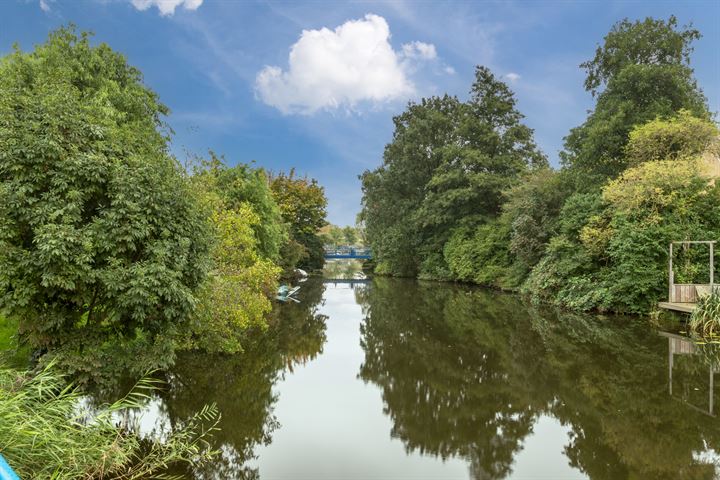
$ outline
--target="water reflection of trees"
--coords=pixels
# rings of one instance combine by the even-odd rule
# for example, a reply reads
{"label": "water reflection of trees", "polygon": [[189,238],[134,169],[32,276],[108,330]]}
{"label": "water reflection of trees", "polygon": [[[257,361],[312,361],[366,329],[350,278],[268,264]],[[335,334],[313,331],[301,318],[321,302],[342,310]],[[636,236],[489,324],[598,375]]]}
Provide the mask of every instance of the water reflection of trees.
{"label": "water reflection of trees", "polygon": [[[323,282],[311,279],[303,283],[299,295],[300,303],[286,303],[274,310],[268,330],[254,332],[244,341],[244,352],[234,355],[212,355],[192,352],[179,355],[174,366],[161,376],[167,385],[154,396],[153,402],[158,408],[156,421],[164,427],[171,428],[185,421],[209,402],[215,402],[221,415],[220,430],[213,435],[211,447],[220,451],[220,457],[210,465],[188,471],[172,472],[189,478],[208,479],[259,479],[258,470],[247,465],[253,459],[256,446],[269,444],[279,423],[273,413],[277,399],[273,391],[274,384],[288,371],[313,359],[321,353],[326,337],[326,317],[318,312],[324,289]],[[129,387],[129,383],[116,383],[114,388],[96,392],[95,402],[105,401],[118,396]]]}
{"label": "water reflection of trees", "polygon": [[375,279],[372,287],[356,293],[366,315],[361,329],[365,358],[359,377],[382,388],[386,411],[394,423],[391,434],[404,442],[406,449],[445,458],[455,456],[467,458],[474,479],[505,478],[511,471],[513,461],[539,415],[552,415],[571,430],[565,452],[571,464],[593,479],[651,478],[656,479],[712,479],[715,468],[694,459],[709,446],[720,447],[720,433],[717,420],[705,416],[668,397],[666,380],[667,342],[626,319],[600,319],[539,310],[523,304],[515,297],[483,291]]}
{"label": "water reflection of trees", "polygon": [[362,273],[362,261],[351,259],[341,259],[339,260],[330,260],[326,261],[323,271],[323,277],[330,279],[352,279],[357,274]]}

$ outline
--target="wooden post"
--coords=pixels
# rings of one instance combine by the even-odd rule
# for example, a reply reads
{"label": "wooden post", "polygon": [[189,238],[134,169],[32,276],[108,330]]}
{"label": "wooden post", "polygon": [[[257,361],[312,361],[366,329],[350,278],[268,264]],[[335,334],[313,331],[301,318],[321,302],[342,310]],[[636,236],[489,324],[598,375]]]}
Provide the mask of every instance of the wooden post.
{"label": "wooden post", "polygon": [[710,368],[709,391],[710,391],[709,396],[709,412],[712,416],[713,415],[714,405],[714,371],[713,367]]}
{"label": "wooden post", "polygon": [[714,242],[710,242],[710,293],[712,294],[714,290]]}
{"label": "wooden post", "polygon": [[674,302],[673,293],[673,285],[674,281],[673,274],[673,244],[671,241],[669,248],[669,287],[668,302]]}
{"label": "wooden post", "polygon": [[673,359],[674,354],[672,338],[668,337],[668,383],[669,395],[672,396],[673,392],[673,363],[674,357]]}

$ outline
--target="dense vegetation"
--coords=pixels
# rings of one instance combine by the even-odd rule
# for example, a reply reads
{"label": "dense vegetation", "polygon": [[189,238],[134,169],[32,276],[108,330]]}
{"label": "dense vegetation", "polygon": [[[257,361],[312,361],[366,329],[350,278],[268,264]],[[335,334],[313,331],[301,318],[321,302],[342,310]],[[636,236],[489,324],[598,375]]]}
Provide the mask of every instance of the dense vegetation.
{"label": "dense vegetation", "polygon": [[361,246],[365,245],[365,234],[362,225],[341,227],[336,225],[327,225],[319,230],[320,239],[325,245],[335,247],[343,245],[348,246]]}
{"label": "dense vegetation", "polygon": [[171,363],[177,346],[229,352],[241,349],[240,338],[247,328],[263,327],[281,270],[292,271],[297,263],[311,258],[316,267],[322,264],[316,232],[324,223],[326,200],[322,188],[313,180],[280,173],[271,180],[262,169],[240,164],[229,168],[214,152],[187,170],[169,152],[170,133],[162,119],[168,110],[142,82],[141,73],[104,43],[93,47],[87,34],[61,28],[29,54],[17,49],[0,61],[0,287],[0,309],[10,319],[18,320],[21,339],[39,352],[62,352],[62,363],[74,371],[90,371],[112,363],[120,371],[130,367],[107,358],[135,359],[140,371]]}
{"label": "dense vegetation", "polygon": [[322,268],[324,263],[324,253],[322,240],[319,234],[320,229],[326,225],[327,203],[323,187],[318,184],[316,180],[305,177],[297,177],[293,169],[288,174],[280,173],[271,177],[270,184],[274,196],[278,204],[282,217],[289,227],[289,239],[283,250],[286,268],[292,268],[296,265],[302,268],[310,270],[317,270]]}
{"label": "dense vegetation", "polygon": [[36,374],[20,373],[7,369],[0,370],[0,450],[22,478],[41,480],[73,478],[90,479],[127,479],[155,478],[176,462],[203,463],[215,454],[208,446],[207,438],[214,430],[218,415],[216,407],[204,407],[166,434],[162,441],[152,436],[142,438],[133,434],[138,426],[128,417],[127,410],[141,407],[157,383],[147,379],[140,382],[130,393],[119,400],[96,409],[82,408],[82,393],[68,384],[51,366]]}
{"label": "dense vegetation", "polygon": [[[105,44],[91,45],[90,36],[71,27],[52,32],[47,42],[26,53],[17,48],[0,60],[0,334],[0,345],[54,366],[36,380],[30,374],[14,383],[11,368],[0,367],[0,399],[17,408],[1,419],[5,428],[1,451],[17,459],[17,467],[29,478],[45,478],[62,465],[85,471],[87,478],[133,478],[164,470],[169,461],[202,457],[178,424],[166,442],[142,458],[140,440],[131,432],[121,432],[111,422],[115,411],[133,406],[132,402],[120,403],[101,413],[92,429],[81,429],[71,416],[80,395],[65,385],[68,372],[76,383],[110,384],[120,376],[139,376],[151,369],[169,367],[181,349],[229,354],[241,351],[252,332],[266,330],[280,276],[293,273],[297,264],[322,267],[322,245],[316,231],[325,224],[326,197],[316,181],[281,173],[271,177],[263,169],[244,164],[228,165],[214,153],[183,166],[170,152],[171,131],[163,119],[169,110],[143,82],[141,73]],[[38,457],[24,457],[21,450],[29,444],[51,438],[67,443],[36,452]],[[30,424],[36,411],[38,423],[55,430],[27,429],[25,439],[11,433]],[[76,473],[57,470],[61,478],[78,477]],[[50,398],[58,403],[38,410]]]}
{"label": "dense vegetation", "polygon": [[[574,309],[646,313],[666,294],[667,245],[672,240],[717,238],[720,232],[719,187],[715,185],[718,157],[718,132],[690,66],[691,43],[701,35],[691,27],[679,27],[674,16],[666,20],[622,21],[613,26],[592,59],[580,65],[588,72],[585,87],[598,101],[584,124],[572,129],[565,139],[561,170],[552,170],[534,144],[531,130],[522,124],[512,91],[484,67],[479,67],[467,103],[450,96],[426,98],[395,118],[394,140],[386,146],[382,167],[363,173],[363,218],[380,274],[473,282],[506,289],[520,289],[534,297]],[[690,281],[701,276],[695,254],[682,252],[686,256],[678,275]]]}

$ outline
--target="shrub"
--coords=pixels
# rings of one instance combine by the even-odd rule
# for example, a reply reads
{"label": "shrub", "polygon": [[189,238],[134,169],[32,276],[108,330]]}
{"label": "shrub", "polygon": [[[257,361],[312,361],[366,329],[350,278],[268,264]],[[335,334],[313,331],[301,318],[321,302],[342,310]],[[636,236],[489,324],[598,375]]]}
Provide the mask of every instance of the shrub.
{"label": "shrub", "polygon": [[158,100],[156,94],[143,85],[140,72],[127,64],[124,57],[103,44],[93,48],[87,34],[77,35],[73,29],[60,29],[30,54],[17,49],[0,60],[0,308],[21,322],[20,329],[36,348],[56,347],[71,338],[79,342],[102,343],[105,339],[146,337],[170,343],[197,303],[194,293],[205,277],[208,267],[209,237],[205,213],[198,206],[177,163],[167,152],[167,133],[160,118],[168,111]]}

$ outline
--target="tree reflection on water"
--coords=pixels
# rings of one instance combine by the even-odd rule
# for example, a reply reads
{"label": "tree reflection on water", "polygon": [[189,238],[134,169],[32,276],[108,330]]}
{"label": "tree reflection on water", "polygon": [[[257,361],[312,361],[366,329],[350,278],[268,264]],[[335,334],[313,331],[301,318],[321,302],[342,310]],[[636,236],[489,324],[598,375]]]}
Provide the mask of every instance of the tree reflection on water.
{"label": "tree reflection on water", "polygon": [[[630,318],[590,317],[537,309],[520,301],[517,297],[473,289],[449,287],[376,278],[371,289],[358,291],[357,299],[363,307],[362,342],[366,355],[359,377],[382,388],[386,412],[393,421],[392,435],[404,442],[407,450],[445,457],[464,457],[469,463],[473,479],[505,479],[512,470],[513,461],[540,415],[553,416],[572,431],[564,452],[572,465],[593,479],[713,479],[716,471],[707,453],[720,446],[720,431],[717,420],[668,397],[666,374],[667,350],[664,340]],[[697,365],[701,357],[686,360]]]}
{"label": "tree reflection on water", "polygon": [[[635,319],[575,315],[525,304],[519,297],[473,288],[408,280],[377,278],[353,292],[361,308],[360,341],[364,357],[357,377],[381,390],[384,412],[392,422],[390,435],[403,443],[406,451],[444,459],[464,458],[473,479],[501,479],[510,477],[518,457],[541,417],[553,417],[570,432],[563,450],[569,464],[593,480],[652,479],[715,479],[717,452],[720,448],[720,424],[709,406],[714,403],[713,376],[720,368],[720,345],[675,345]],[[326,339],[326,313],[335,311],[323,306],[324,284],[316,278],[302,284],[299,304],[289,303],[277,309],[268,330],[251,335],[242,354],[223,357],[192,353],[181,355],[173,368],[163,374],[168,386],[153,397],[156,421],[171,427],[183,422],[206,404],[215,402],[223,417],[212,446],[222,452],[215,464],[180,473],[190,479],[259,479],[255,458],[256,447],[269,444],[280,424],[273,411],[278,400],[275,386],[285,375],[321,356]],[[337,439],[314,439],[318,442],[332,442]]]}

